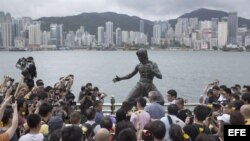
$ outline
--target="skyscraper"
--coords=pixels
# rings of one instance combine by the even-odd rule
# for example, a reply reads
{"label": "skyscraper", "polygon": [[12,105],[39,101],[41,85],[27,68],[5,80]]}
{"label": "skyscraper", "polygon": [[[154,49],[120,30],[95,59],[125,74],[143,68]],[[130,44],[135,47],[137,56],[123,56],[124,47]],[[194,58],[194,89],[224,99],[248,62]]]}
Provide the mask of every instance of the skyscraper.
{"label": "skyscraper", "polygon": [[29,26],[29,45],[32,47],[39,47],[41,45],[42,33],[40,28],[40,24],[41,23],[37,22]]}
{"label": "skyscraper", "polygon": [[58,24],[52,24],[51,23],[50,28],[51,37],[50,35],[51,44],[53,45],[57,45],[55,46],[59,47],[63,46],[63,26],[62,24],[56,25]]}
{"label": "skyscraper", "polygon": [[1,24],[2,30],[2,37],[3,47],[11,47],[13,46],[13,42],[12,27],[12,23],[8,22],[4,23]]}
{"label": "skyscraper", "polygon": [[140,28],[139,26],[140,30],[138,30],[142,33],[144,33],[144,21],[142,20],[140,20]]}
{"label": "skyscraper", "polygon": [[98,44],[100,44],[100,45],[104,43],[105,39],[104,41],[104,27],[100,26],[101,27],[98,27],[97,31],[98,29],[97,33],[98,31]]}
{"label": "skyscraper", "polygon": [[237,43],[237,37],[238,21],[237,12],[231,12],[230,14],[229,12],[228,23],[228,42],[229,44],[233,44],[236,45]]}
{"label": "skyscraper", "polygon": [[226,22],[219,22],[218,25],[218,44],[219,48],[221,48],[227,44],[228,30],[228,23]]}
{"label": "skyscraper", "polygon": [[121,46],[122,44],[122,33],[121,28],[116,28],[116,44],[117,46]]}
{"label": "skyscraper", "polygon": [[58,26],[59,30],[59,46],[62,46],[60,47],[64,46],[64,42],[63,29],[63,24],[59,24]]}
{"label": "skyscraper", "polygon": [[114,41],[113,37],[114,39],[113,34],[113,23],[111,21],[107,21],[109,22],[106,22],[106,43],[109,47],[109,45],[113,45],[114,43]]}

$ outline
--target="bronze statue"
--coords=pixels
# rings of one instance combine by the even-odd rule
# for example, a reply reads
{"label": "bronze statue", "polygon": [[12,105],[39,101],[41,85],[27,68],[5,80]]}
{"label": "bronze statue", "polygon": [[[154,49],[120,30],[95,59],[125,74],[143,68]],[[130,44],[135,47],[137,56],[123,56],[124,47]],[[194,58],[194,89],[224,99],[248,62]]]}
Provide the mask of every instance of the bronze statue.
{"label": "bronze statue", "polygon": [[151,61],[148,59],[147,50],[142,48],[136,52],[138,58],[140,62],[135,68],[133,72],[123,77],[116,76],[113,80],[114,83],[118,81],[132,78],[135,74],[136,75],[138,71],[140,74],[140,78],[139,82],[137,82],[136,86],[132,89],[128,96],[126,100],[128,102],[135,102],[136,98],[141,97],[148,97],[148,93],[151,91],[158,91],[159,95],[158,96],[156,101],[162,105],[164,104],[164,99],[160,92],[159,92],[156,87],[153,83],[153,78],[156,77],[159,79],[162,79],[162,75],[156,63]]}

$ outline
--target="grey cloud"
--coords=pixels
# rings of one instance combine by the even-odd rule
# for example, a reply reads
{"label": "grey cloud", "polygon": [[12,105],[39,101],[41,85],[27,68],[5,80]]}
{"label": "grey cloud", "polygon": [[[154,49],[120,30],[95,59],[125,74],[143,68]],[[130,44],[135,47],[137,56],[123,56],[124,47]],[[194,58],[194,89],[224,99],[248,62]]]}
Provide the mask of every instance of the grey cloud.
{"label": "grey cloud", "polygon": [[29,0],[0,0],[1,11],[10,12],[14,17],[29,16],[36,18],[47,16],[66,16],[75,15],[84,12],[104,12],[108,11],[126,14],[131,15],[138,16],[142,18],[153,20],[166,20],[170,18],[175,18],[185,13],[195,10],[199,8],[209,8],[226,11],[237,11],[239,15],[246,18],[250,18],[250,12],[249,8],[250,2],[249,0],[190,0],[90,0]]}

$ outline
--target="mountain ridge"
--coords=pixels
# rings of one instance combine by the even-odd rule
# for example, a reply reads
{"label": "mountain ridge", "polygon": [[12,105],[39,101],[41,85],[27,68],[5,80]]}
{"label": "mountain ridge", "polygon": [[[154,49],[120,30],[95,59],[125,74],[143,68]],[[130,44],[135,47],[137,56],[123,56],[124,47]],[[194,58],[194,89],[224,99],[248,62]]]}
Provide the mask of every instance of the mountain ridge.
{"label": "mountain ridge", "polygon": [[[83,13],[76,15],[61,17],[42,17],[38,19],[37,20],[37,21],[41,21],[41,29],[49,31],[49,27],[51,23],[64,24],[64,30],[67,31],[71,30],[76,31],[79,27],[83,25],[84,26],[86,31],[87,31],[91,34],[97,34],[97,26],[101,26],[105,27],[105,22],[110,21],[114,22],[114,28],[113,26],[114,32],[117,27],[119,27],[123,30],[130,31],[139,31],[139,26],[140,20],[144,20],[144,30],[146,34],[147,34],[149,38],[152,36],[153,32],[153,26],[154,22],[146,19],[143,19],[137,16],[131,16],[124,14],[120,14],[113,12],[105,12],[101,13],[95,12],[90,12],[86,13]],[[177,22],[177,18],[187,18],[198,17],[199,20],[211,20],[211,18],[219,18],[219,19],[223,17],[228,16],[228,12],[217,10],[213,10],[205,8],[201,8],[184,14],[175,19],[172,19],[168,20],[172,27],[174,27]],[[239,26],[240,27],[244,25],[246,25],[249,29],[250,27],[250,20],[245,18],[239,17],[238,16]]]}

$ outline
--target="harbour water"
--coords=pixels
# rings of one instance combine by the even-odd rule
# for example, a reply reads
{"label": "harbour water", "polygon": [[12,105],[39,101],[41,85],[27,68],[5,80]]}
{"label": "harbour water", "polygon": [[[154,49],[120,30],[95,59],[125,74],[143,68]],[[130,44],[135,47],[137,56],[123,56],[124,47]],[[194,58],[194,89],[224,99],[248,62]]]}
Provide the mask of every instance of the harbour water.
{"label": "harbour water", "polygon": [[[8,74],[17,80],[21,79],[21,71],[14,66],[19,58],[24,57],[33,56],[35,60],[39,79],[43,79],[45,85],[54,85],[60,77],[70,74],[74,74],[75,80],[71,90],[77,97],[81,86],[86,84],[88,82],[92,82],[94,86],[98,86],[100,90],[108,94],[107,101],[114,94],[117,103],[124,100],[129,92],[135,85],[139,78],[139,74],[129,80],[125,80],[114,84],[112,81],[115,75],[122,76],[132,72],[135,67],[139,62],[135,53],[135,51],[95,51],[75,50],[73,51],[48,51],[26,52],[0,52],[0,77],[3,78],[3,76]],[[163,79],[161,80],[155,78],[154,82],[157,87],[164,96],[165,97],[167,90],[172,89],[177,90],[178,96],[183,97],[190,102],[197,102],[199,97],[203,92],[204,87],[215,79],[220,80],[220,83],[229,86],[236,84],[250,84],[250,67],[249,63],[250,57],[250,52],[233,52],[181,51],[148,51],[149,59],[157,63],[160,70],[163,75]]]}

